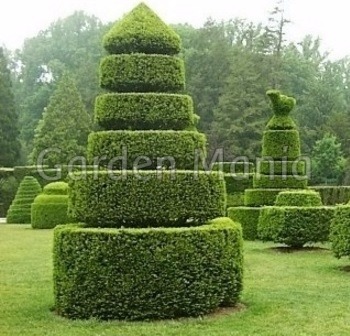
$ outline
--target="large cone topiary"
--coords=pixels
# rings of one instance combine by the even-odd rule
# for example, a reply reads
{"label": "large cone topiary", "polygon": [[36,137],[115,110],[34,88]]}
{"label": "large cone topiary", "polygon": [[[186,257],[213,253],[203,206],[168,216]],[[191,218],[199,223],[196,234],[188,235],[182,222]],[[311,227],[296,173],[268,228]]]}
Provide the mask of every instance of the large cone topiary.
{"label": "large cone topiary", "polygon": [[180,51],[180,38],[167,26],[145,4],[141,4],[107,33],[103,43],[110,55],[102,60],[100,70],[101,86],[110,92],[96,98],[95,119],[103,130],[90,134],[88,148],[90,160],[98,159],[101,170],[84,174],[74,173],[70,178],[69,214],[85,224],[62,226],[55,229],[54,259],[54,281],[55,307],[58,314],[71,318],[125,319],[133,320],[203,315],[221,306],[232,306],[238,301],[242,286],[242,251],[240,226],[226,218],[217,218],[225,213],[225,184],[221,173],[208,174],[193,171],[198,151],[204,152],[206,140],[195,128],[197,118],[193,111],[192,99],[182,93],[185,83],[184,62],[174,55]]}
{"label": "large cone topiary", "polygon": [[25,176],[20,185],[17,192],[15,197],[7,213],[7,223],[24,224],[31,224],[31,205],[36,197],[42,190],[42,189],[39,183],[34,177],[30,176]]}

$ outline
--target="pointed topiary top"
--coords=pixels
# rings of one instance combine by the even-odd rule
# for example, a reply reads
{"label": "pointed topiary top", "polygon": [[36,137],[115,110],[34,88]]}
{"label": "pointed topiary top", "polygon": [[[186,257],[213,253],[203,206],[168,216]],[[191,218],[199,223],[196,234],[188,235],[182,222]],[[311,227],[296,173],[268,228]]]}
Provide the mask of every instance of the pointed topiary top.
{"label": "pointed topiary top", "polygon": [[277,90],[270,90],[265,94],[270,98],[274,115],[271,119],[267,125],[266,129],[275,130],[284,130],[297,129],[297,127],[293,120],[289,115],[292,110],[296,104],[296,100],[294,98],[283,95]]}
{"label": "pointed topiary top", "polygon": [[181,40],[174,30],[167,25],[145,4],[141,3],[122,19],[121,21],[117,22],[105,36],[103,40],[103,47],[111,54],[136,53],[175,55],[179,53],[181,48]]}

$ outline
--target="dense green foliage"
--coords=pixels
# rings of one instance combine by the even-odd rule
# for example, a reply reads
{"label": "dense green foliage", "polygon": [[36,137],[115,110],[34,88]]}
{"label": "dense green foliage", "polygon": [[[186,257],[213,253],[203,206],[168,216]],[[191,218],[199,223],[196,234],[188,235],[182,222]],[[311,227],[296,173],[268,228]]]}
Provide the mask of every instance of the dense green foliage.
{"label": "dense green foliage", "polygon": [[258,174],[254,175],[253,183],[254,188],[279,189],[285,188],[289,188],[306,189],[308,181],[307,176],[302,176],[297,178],[292,175],[277,175],[273,176]]}
{"label": "dense green foliage", "polygon": [[321,195],[322,203],[325,205],[330,205],[345,204],[349,202],[350,200],[350,186],[319,186],[315,187],[309,187],[313,190],[317,191]]}
{"label": "dense green foliage", "polygon": [[288,206],[313,207],[322,206],[322,202],[320,194],[315,191],[311,190],[292,190],[288,191],[283,191],[279,193],[276,199],[275,206]]}
{"label": "dense green foliage", "polygon": [[[183,169],[194,169],[196,160],[199,160],[197,151],[205,152],[206,139],[204,135],[196,131],[101,131],[90,133],[88,141],[88,157],[90,162],[93,163],[95,157],[100,158],[100,165],[108,166],[110,164],[116,169],[124,168],[125,169],[132,169],[134,165],[142,165],[147,169],[154,169],[158,166],[168,167],[173,165],[174,161],[168,158],[171,157],[175,159],[176,168]],[[120,158],[124,156],[126,160]],[[162,157],[164,159],[162,164]]]}
{"label": "dense green foliage", "polygon": [[0,166],[10,167],[14,165],[18,162],[20,155],[20,148],[21,150],[19,139],[18,117],[15,104],[15,101],[12,89],[12,84],[8,61],[5,55],[5,53],[2,47],[0,47]]}
{"label": "dense green foliage", "polygon": [[126,92],[178,92],[184,90],[185,78],[184,64],[182,59],[173,56],[163,55],[126,54],[125,54],[123,55],[110,55],[103,58],[100,68],[100,86],[111,91]]}
{"label": "dense green foliage", "polygon": [[[118,171],[108,172],[101,171],[97,173],[93,172],[83,175],[79,174],[71,176],[70,183],[71,190],[69,207],[72,217],[92,227],[127,227],[170,226],[199,225],[207,220],[224,215],[226,205],[224,177],[219,173],[208,174],[204,172],[178,171],[176,173],[171,171],[141,171],[137,174],[133,171]],[[186,223],[187,219],[192,222]]]}
{"label": "dense green foliage", "polygon": [[236,161],[238,162],[232,161],[234,162],[218,162],[214,163],[211,167],[213,171],[221,171],[225,173],[236,174],[250,174],[254,172],[254,165],[252,162],[248,162]]}
{"label": "dense green foliage", "polygon": [[32,228],[37,229],[51,229],[60,224],[64,224],[69,222],[68,213],[68,184],[64,182],[55,182],[47,185],[43,188],[43,193],[37,196],[31,206],[31,220]]}
{"label": "dense green foliage", "polygon": [[189,129],[195,126],[198,117],[193,112],[193,103],[191,97],[186,95],[154,93],[137,93],[113,94],[103,94],[96,99],[95,112],[95,120],[102,128],[114,130],[124,129],[141,130],[153,129],[166,130],[180,130]]}
{"label": "dense green foliage", "polygon": [[241,228],[226,217],[214,221],[208,225],[197,228],[169,229],[158,229],[88,230],[78,226],[62,226],[55,229],[54,268],[55,306],[60,315],[72,318],[126,319],[131,320],[192,316],[198,316],[210,312],[219,306],[232,306],[238,301],[242,287],[242,247]]}
{"label": "dense green foliage", "polygon": [[30,176],[26,176],[20,184],[15,197],[7,213],[7,223],[24,224],[29,224],[31,221],[31,206],[36,196],[40,194],[41,190],[41,186],[35,178]]}
{"label": "dense green foliage", "polygon": [[305,161],[301,161],[297,160],[293,161],[279,160],[262,160],[257,163],[256,171],[261,174],[268,175],[285,175],[304,176],[306,172],[306,166]]}
{"label": "dense green foliage", "polygon": [[243,238],[246,240],[257,240],[257,230],[258,224],[261,208],[259,207],[245,207],[239,206],[237,207],[232,207],[228,209],[228,215],[233,221],[241,224],[242,228]]}
{"label": "dense green foliage", "polygon": [[117,22],[105,36],[104,35],[103,44],[104,48],[111,54],[124,54],[135,53],[158,54],[165,54],[169,55],[178,54],[181,49],[181,41],[178,35],[157,16],[148,6],[142,3],[131,11],[121,22]]}
{"label": "dense green foliage", "polygon": [[[52,166],[59,164],[68,164],[73,157],[84,155],[87,141],[88,134],[90,130],[90,118],[86,111],[78,91],[73,80],[69,76],[68,74],[64,74],[59,83],[56,90],[51,98],[47,109],[44,111],[43,116],[38,125],[35,132],[34,145],[31,155],[32,162],[40,165],[45,164]],[[49,151],[45,154],[45,150]]]}
{"label": "dense green foliage", "polygon": [[350,205],[350,204],[337,206],[335,212],[333,220],[331,224],[330,235],[330,239],[332,243],[332,248],[333,252],[338,259],[345,256],[350,256]]}
{"label": "dense green foliage", "polygon": [[280,243],[285,244],[294,248],[300,248],[307,244],[320,243],[328,241],[331,223],[334,215],[334,207],[300,207],[302,206],[294,207],[285,206],[283,207],[274,206],[262,208],[259,219],[258,228],[258,237],[264,241],[272,241],[276,243]]}
{"label": "dense green foliage", "polygon": [[277,195],[282,191],[285,189],[246,189],[245,192],[244,201],[244,205],[247,206],[258,207],[263,206],[274,205],[276,200]]}

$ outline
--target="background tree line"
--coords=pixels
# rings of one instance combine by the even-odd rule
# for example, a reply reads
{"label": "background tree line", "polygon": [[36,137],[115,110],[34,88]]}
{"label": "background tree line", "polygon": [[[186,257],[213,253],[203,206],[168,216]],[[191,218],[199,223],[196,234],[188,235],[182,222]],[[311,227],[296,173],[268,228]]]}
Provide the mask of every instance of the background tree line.
{"label": "background tree line", "polygon": [[[271,113],[265,94],[267,89],[276,88],[296,98],[298,103],[294,116],[300,126],[303,153],[309,155],[315,154],[315,160],[323,160],[320,150],[326,146],[336,157],[338,175],[330,178],[336,180],[343,176],[343,183],[348,183],[342,167],[346,166],[345,159],[350,159],[350,59],[331,60],[326,52],[322,51],[320,39],[308,35],[300,42],[289,42],[284,38],[290,22],[283,17],[283,11],[278,5],[271,13],[267,25],[257,24],[237,18],[223,23],[209,19],[200,29],[187,24],[173,26],[183,40],[183,56],[186,62],[187,90],[194,99],[196,112],[200,117],[199,129],[206,133],[209,141],[209,153],[218,148],[224,148],[226,160],[245,154],[253,159],[260,154],[261,138],[264,127]],[[55,130],[70,127],[74,130],[77,124],[67,125],[64,115],[68,115],[72,107],[66,109],[56,102],[61,99],[56,91],[59,82],[68,81],[71,88],[74,82],[80,97],[75,99],[79,105],[76,110],[85,109],[92,120],[94,99],[99,92],[98,68],[101,57],[104,53],[101,44],[102,37],[109,28],[97,18],[81,12],[77,12],[67,18],[56,21],[35,37],[26,40],[22,48],[14,52],[4,52],[2,57],[6,58],[11,74],[13,100],[18,116],[11,119],[12,127],[7,126],[0,129],[0,139],[8,132],[15,134],[18,126],[22,153],[9,163],[30,163],[36,152],[35,143],[43,143],[39,138],[45,128],[45,143],[55,136]],[[56,120],[43,127],[45,109],[51,112],[55,108],[50,105],[50,98],[55,94],[56,107],[61,113],[49,113]],[[84,134],[88,134],[87,129],[95,126],[84,117]],[[315,177],[315,182],[325,182],[324,172]],[[75,139],[71,139],[70,152],[74,152]],[[79,151],[81,155],[82,139],[79,139]],[[8,161],[0,161],[0,165],[9,165]],[[320,141],[326,144],[322,147]]]}

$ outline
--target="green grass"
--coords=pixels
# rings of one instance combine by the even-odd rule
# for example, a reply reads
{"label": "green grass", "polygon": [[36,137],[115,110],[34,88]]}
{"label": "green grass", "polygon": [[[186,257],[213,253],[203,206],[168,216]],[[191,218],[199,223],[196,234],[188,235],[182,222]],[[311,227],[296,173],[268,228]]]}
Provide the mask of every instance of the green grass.
{"label": "green grass", "polygon": [[291,253],[283,253],[271,248],[271,244],[245,242],[245,288],[242,299],[246,307],[239,311],[229,311],[200,319],[184,319],[176,321],[167,321],[148,323],[132,323],[118,322],[102,323],[95,321],[71,321],[58,317],[49,310],[53,306],[51,257],[52,249],[52,230],[35,231],[24,225],[0,225],[0,336],[41,336],[52,335],[73,336],[88,335],[101,336],[142,336],[174,335],[189,336],[218,335],[222,336],[245,335],[264,335],[268,336],[281,335],[333,335],[337,336],[350,334],[350,311],[349,307],[350,273],[343,272],[340,268],[350,264],[347,259],[338,261],[329,250],[302,251]]}

